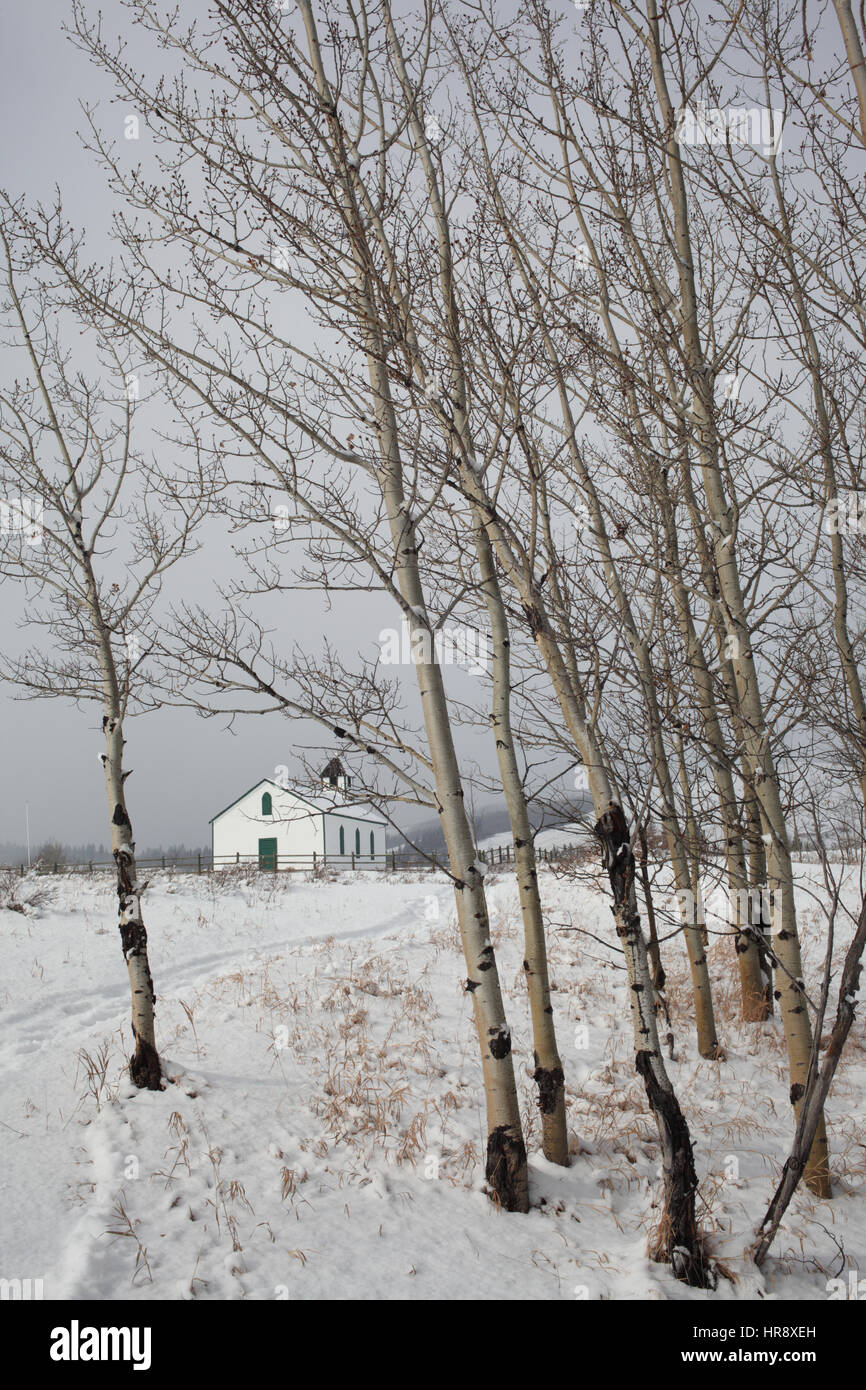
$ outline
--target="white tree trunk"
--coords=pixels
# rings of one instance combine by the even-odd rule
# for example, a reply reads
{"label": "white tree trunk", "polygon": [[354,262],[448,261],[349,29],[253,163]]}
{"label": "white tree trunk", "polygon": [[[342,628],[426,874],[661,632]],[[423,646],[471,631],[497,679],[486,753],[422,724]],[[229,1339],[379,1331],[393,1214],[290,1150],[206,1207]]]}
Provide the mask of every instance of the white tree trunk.
{"label": "white tree trunk", "polygon": [[[649,0],[650,58],[661,118],[666,132],[666,149],[682,314],[682,347],[691,387],[695,442],[711,524],[714,567],[737,686],[738,705],[742,712],[747,756],[768,841],[767,856],[769,887],[773,901],[774,952],[779,965],[776,980],[788,1051],[791,1104],[797,1117],[808,1073],[812,1034],[802,979],[802,965],[794,896],[794,879],[787,830],[764,711],[735,553],[731,514],[725,495],[714,416],[714,380],[705,360],[699,331],[693,255],[688,218],[688,204],[680,151],[675,135],[675,114],[667,88],[656,0]],[[831,1196],[826,1129],[821,1119],[804,1175],[809,1188],[820,1196]]]}
{"label": "white tree trunk", "polygon": [[131,825],[127,812],[124,793],[123,750],[124,743],[121,717],[106,715],[103,722],[106,744],[104,760],[111,829],[111,844],[116,866],[119,925],[123,951],[129,975],[132,1004],[132,1026],[135,1050],[130,1062],[130,1075],[137,1086],[153,1090],[161,1089],[161,1066],[156,1047],[154,1014],[155,996],[148,958],[147,935],[143,920]]}
{"label": "white tree trunk", "polygon": [[670,1263],[678,1279],[698,1287],[715,1287],[715,1276],[705,1257],[702,1238],[695,1217],[696,1174],[689,1131],[662,1060],[657,1029],[653,993],[635,896],[635,862],[622,809],[613,803],[596,823],[595,832],[601,843],[614,897],[613,912],[627,967],[636,1053],[635,1066],[644,1083],[648,1100],[655,1118],[661,1146],[665,1200],[652,1251],[653,1257]]}
{"label": "white tree trunk", "polygon": [[725,839],[727,880],[744,1018],[749,1021],[763,1021],[772,1010],[772,999],[765,990],[758,947],[750,932],[741,929],[748,924],[741,920],[744,895],[748,886],[743,838],[740,824],[738,803],[728,754],[725,744],[711,675],[702,646],[695,629],[688,592],[682,573],[675,520],[665,478],[662,474],[662,518],[665,531],[667,578],[672,591],[678,627],[694,685],[715,786]]}
{"label": "white tree trunk", "polygon": [[491,718],[500,775],[511,827],[524,933],[524,967],[531,1012],[535,1069],[534,1074],[542,1120],[542,1147],[546,1159],[566,1167],[569,1161],[565,1103],[564,1075],[557,1045],[549,980],[546,938],[531,824],[516,755],[511,720],[510,638],[506,613],[495,569],[495,561],[484,526],[479,523],[475,534],[481,584],[491,625],[493,674]]}
{"label": "white tree trunk", "polygon": [[131,824],[126,807],[124,786],[127,774],[123,766],[123,705],[111,637],[104,618],[90,555],[83,540],[80,504],[75,515],[74,540],[81,559],[87,597],[87,608],[97,649],[103,688],[103,729],[106,751],[102,756],[105,772],[112,849],[115,861],[118,904],[118,923],[131,989],[132,1027],[135,1049],[129,1065],[131,1078],[138,1087],[153,1090],[162,1089],[161,1066],[155,1039],[155,996],[149,964],[147,938],[141,907],[141,891],[138,883]]}

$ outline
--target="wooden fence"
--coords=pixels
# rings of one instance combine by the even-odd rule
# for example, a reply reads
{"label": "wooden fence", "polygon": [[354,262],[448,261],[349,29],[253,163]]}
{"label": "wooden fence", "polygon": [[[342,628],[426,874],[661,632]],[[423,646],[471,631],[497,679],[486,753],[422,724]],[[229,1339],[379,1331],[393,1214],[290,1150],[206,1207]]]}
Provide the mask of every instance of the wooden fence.
{"label": "wooden fence", "polygon": [[[316,873],[321,870],[350,871],[360,870],[394,873],[406,870],[447,870],[447,857],[442,850],[427,855],[411,850],[393,850],[371,855],[353,853],[297,855],[233,855],[212,857],[208,851],[185,857],[163,856],[136,859],[138,870],[143,871],[156,869],[200,875],[245,868],[269,873],[296,872]],[[37,863],[30,868],[25,865],[0,866],[0,871],[12,872],[24,876],[28,871],[43,874],[89,874],[114,872],[114,861],[94,861],[80,863]],[[478,858],[488,866],[512,865],[514,857],[512,845],[479,851]],[[583,847],[572,844],[535,850],[538,863],[557,862]]]}

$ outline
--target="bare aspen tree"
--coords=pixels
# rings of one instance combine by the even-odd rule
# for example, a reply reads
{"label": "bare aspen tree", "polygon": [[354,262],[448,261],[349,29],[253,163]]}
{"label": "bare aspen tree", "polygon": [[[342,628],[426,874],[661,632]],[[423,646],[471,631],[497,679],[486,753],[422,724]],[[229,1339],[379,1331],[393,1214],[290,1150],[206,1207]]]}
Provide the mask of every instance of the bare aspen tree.
{"label": "bare aspen tree", "polygon": [[[700,331],[696,290],[696,274],[689,223],[689,201],[680,146],[675,136],[676,109],[670,96],[659,13],[654,0],[648,0],[646,37],[661,125],[664,131],[666,167],[670,181],[670,206],[673,242],[677,256],[678,297],[682,324],[682,358],[690,388],[694,440],[712,532],[712,549],[727,637],[731,640],[738,701],[743,714],[745,743],[757,798],[770,841],[767,850],[769,886],[774,898],[774,949],[783,971],[777,981],[787,1042],[791,1081],[791,1102],[797,1115],[810,1057],[812,1040],[809,1016],[803,996],[802,967],[795,908],[792,860],[776,769],[772,755],[740,573],[736,561],[731,507],[724,485],[717,428],[714,374]],[[807,1182],[819,1195],[831,1195],[826,1134],[822,1123],[817,1132],[807,1171]]]}
{"label": "bare aspen tree", "polygon": [[[764,151],[762,176],[745,180],[721,151],[692,162],[690,174],[729,206],[743,237],[752,237],[762,262],[775,265],[771,292],[761,291],[781,350],[803,370],[781,381],[788,410],[805,425],[800,441],[789,431],[782,457],[767,457],[764,465],[775,489],[783,495],[776,555],[769,561],[795,577],[784,592],[817,607],[814,615],[798,617],[787,655],[801,688],[791,690],[806,724],[816,715],[863,797],[866,727],[863,691],[857,658],[863,639],[862,622],[852,622],[851,586],[862,580],[860,528],[856,498],[862,482],[858,428],[849,425],[862,414],[862,363],[864,346],[861,274],[849,252],[863,229],[862,199],[851,181],[862,168],[864,78],[861,38],[848,5],[836,5],[847,63],[819,87],[802,75],[802,57],[814,41],[817,18],[804,7],[801,26],[789,17],[781,29],[766,11],[754,11],[736,31],[735,40],[754,62],[763,102],[770,107],[772,93],[782,93],[773,126],[784,116],[792,146],[802,131],[806,161],[782,156],[780,129]],[[742,642],[732,630],[728,614],[724,614],[740,708],[742,741],[750,765],[750,790],[762,818],[763,847],[752,836],[759,873],[765,855],[771,883],[787,884],[791,850],[782,835],[778,801],[778,763],[770,779],[754,744],[755,719],[764,719],[763,745],[773,724],[757,701],[753,654],[758,634],[750,633],[747,663],[742,664]],[[786,1023],[792,1071],[791,1098],[796,1110],[804,1094],[807,1007],[798,982],[799,952],[789,914],[779,925],[777,905],[773,947],[777,963],[776,982]],[[823,1122],[813,1107],[815,1145],[806,1167],[806,1181],[813,1190],[828,1195]],[[819,508],[815,530],[793,523],[805,505]],[[816,196],[822,212],[817,220],[806,211]],[[652,35],[654,53],[660,55],[660,23]],[[826,566],[818,548],[819,535],[829,551]],[[715,504],[711,488],[705,488],[710,510]],[[730,578],[735,566],[730,564],[720,578]],[[835,646],[836,663],[825,660]],[[657,79],[662,106],[666,94]]]}
{"label": "bare aspen tree", "polygon": [[[39,262],[16,207],[3,204],[0,237],[5,255],[3,271],[7,342],[21,357],[22,374],[0,398],[0,474],[7,497],[14,495],[23,523],[0,547],[0,574],[22,585],[26,628],[42,629],[46,638],[20,658],[3,658],[2,676],[28,693],[41,698],[64,698],[101,712],[103,763],[112,849],[116,867],[119,931],[130,982],[134,1049],[129,1072],[137,1087],[161,1089],[161,1069],[154,1027],[154,996],[132,826],[126,795],[125,733],[128,716],[153,700],[144,669],[153,629],[153,612],[164,575],[187,550],[200,509],[176,508],[169,520],[148,497],[147,468],[133,441],[133,425],[138,379],[110,341],[94,333],[92,322],[69,312],[46,264]],[[84,336],[96,355],[96,369],[84,374],[85,354],[76,368],[68,344]],[[120,533],[122,559],[115,558]]]}
{"label": "bare aspen tree", "polygon": [[613,911],[628,970],[637,1069],[643,1080],[658,1129],[662,1151],[666,1201],[659,1229],[656,1256],[671,1263],[678,1277],[699,1285],[712,1278],[695,1220],[694,1200],[697,1184],[688,1130],[661,1056],[645,942],[641,930],[635,891],[635,860],[622,809],[612,788],[594,726],[586,717],[585,695],[571,684],[565,659],[552,631],[537,581],[517,548],[511,545],[497,508],[486,495],[476,472],[466,464],[462,473],[464,489],[483,517],[494,552],[518,595],[551,681],[566,725],[585,766],[597,817],[595,832],[602,845],[613,894]]}
{"label": "bare aspen tree", "polygon": [[[554,323],[546,314],[544,284],[550,283],[551,277],[536,273],[532,261],[539,253],[524,254],[517,244],[517,232],[512,226],[488,149],[475,95],[476,138],[482,153],[486,190],[501,222],[501,235],[513,260],[513,271],[523,282],[560,411],[562,436],[570,473],[585,498],[595,547],[599,555],[612,605],[632,651],[639,674],[651,741],[654,774],[662,801],[661,818],[665,828],[681,903],[687,903],[691,882],[683,847],[683,836],[677,821],[672,781],[656,703],[654,677],[647,642],[641,634],[609,542],[606,524],[596,486],[577,439],[576,422],[566,381],[566,373]],[[704,1056],[720,1056],[715,1027],[710,984],[703,942],[694,920],[686,916],[682,925],[690,959],[700,1051]],[[530,471],[533,480],[539,475],[538,461]],[[552,584],[548,608],[557,597]],[[463,68],[467,81],[471,81],[465,62]],[[559,626],[568,625],[563,615]],[[503,121],[502,113],[496,113],[496,119]]]}
{"label": "bare aspen tree", "polygon": [[[819,231],[805,222],[778,155],[772,151],[767,161],[775,214],[771,219],[755,198],[741,197],[741,210],[762,237],[776,244],[782,270],[778,293],[790,312],[790,327],[780,327],[780,337],[808,377],[813,423],[800,450],[787,463],[796,486],[810,501],[817,496],[820,506],[820,534],[828,553],[829,583],[817,582],[809,572],[811,553],[800,562],[800,571],[835,646],[849,715],[846,753],[866,808],[866,698],[858,658],[863,633],[854,626],[852,590],[862,579],[863,534],[866,529],[859,502],[864,483],[857,417],[863,389],[855,374],[866,350],[866,323],[862,310],[862,276],[848,254],[849,244],[866,229],[861,199],[845,173],[862,165],[862,148],[866,141],[866,75],[860,35],[849,5],[835,3],[859,113],[859,128],[853,108],[848,121],[834,108],[815,150],[815,179],[824,210]],[[769,34],[749,34],[750,46],[758,48],[767,84],[773,76],[786,86],[791,104],[806,124],[817,94],[806,85],[810,101],[805,106],[803,86],[790,76],[798,61],[790,40],[783,58]],[[811,264],[817,251],[831,245],[836,248],[832,268],[813,289]]]}
{"label": "bare aspen tree", "polygon": [[663,528],[665,551],[665,575],[670,586],[679,634],[696,695],[709,762],[715,784],[724,840],[731,925],[735,932],[735,947],[740,980],[743,1015],[749,1021],[761,1021],[768,1016],[772,1001],[764,984],[758,945],[750,932],[742,930],[750,924],[742,912],[743,895],[748,889],[744,840],[738,799],[734,783],[731,755],[726,745],[712,672],[696,629],[691,602],[681,563],[676,523],[666,472],[662,469],[659,481],[659,510]]}
{"label": "bare aspen tree", "polygon": [[542,1120],[542,1142],[544,1154],[551,1162],[568,1165],[568,1141],[566,1124],[564,1075],[557,1045],[550,988],[544,920],[529,813],[517,759],[511,708],[511,679],[510,640],[507,616],[496,572],[495,559],[483,524],[478,525],[476,538],[480,584],[490,618],[491,634],[492,683],[490,722],[493,729],[499,772],[511,827],[525,941],[524,969],[531,1008],[535,1067],[534,1074]]}
{"label": "bare aspen tree", "polygon": [[[787,1158],[776,1190],[758,1229],[752,1252],[755,1263],[759,1266],[763,1264],[807,1164],[829,1092],[856,1016],[863,954],[866,949],[866,900],[863,901],[853,937],[845,956],[840,976],[836,1014],[822,1060],[818,1060],[818,1048],[814,1047],[802,1105],[791,1152]],[[829,941],[820,1016],[823,1021],[828,997],[833,935],[831,930]],[[838,893],[831,903],[831,921],[838,908]]]}
{"label": "bare aspen tree", "polygon": [[[614,301],[604,256],[594,252],[586,201],[594,198],[601,223],[617,230],[617,266],[627,254],[643,300],[664,330],[651,345],[652,353],[628,351],[628,371],[609,372],[612,387],[624,384],[626,401],[640,380],[642,406],[672,417],[687,449],[680,471],[698,476],[700,527],[706,531],[711,565],[709,598],[721,622],[731,670],[747,777],[759,807],[766,844],[769,887],[774,904],[774,953],[778,966],[776,982],[789,1052],[792,1106],[797,1110],[811,1046],[811,1029],[803,988],[790,847],[779,772],[753,645],[757,641],[737,553],[739,513],[715,391],[721,368],[697,287],[700,265],[696,251],[704,218],[690,194],[678,128],[679,110],[667,88],[672,53],[681,52],[693,39],[679,12],[662,15],[652,3],[644,12],[640,6],[618,7],[608,23],[589,27],[596,63],[606,61],[606,47],[637,44],[643,60],[631,79],[636,100],[626,116],[607,108],[601,130],[612,124],[640,146],[642,174],[653,194],[636,209],[625,206],[612,143],[604,137],[593,146],[576,129],[584,114],[594,119],[594,105],[583,93],[580,79],[564,78],[553,35],[555,22],[541,6],[533,6],[531,18],[540,44],[534,69],[512,46],[510,56],[537,92],[550,98],[562,156],[557,166],[544,159],[544,137],[526,104],[521,113],[523,141],[530,127],[539,134],[533,153],[535,168],[548,169],[571,206],[602,290],[583,297],[611,340],[606,323],[616,317],[635,323],[635,315],[621,293]],[[825,1134],[819,1129],[807,1180],[817,1193],[830,1193]],[[654,225],[662,208],[665,229],[660,242]],[[661,399],[655,382],[659,367],[666,394]],[[515,37],[498,35],[503,48]],[[609,152],[609,173],[600,165]],[[606,371],[609,359],[596,354]],[[624,347],[613,365],[620,368]]]}
{"label": "bare aspen tree", "polygon": [[[535,1050],[535,1076],[542,1118],[545,1156],[560,1164],[568,1163],[563,1071],[556,1044],[548,977],[545,935],[529,819],[516,759],[510,712],[510,674],[508,625],[497,576],[494,552],[482,512],[473,505],[473,531],[482,591],[490,622],[494,664],[492,720],[501,780],[512,828],[526,946],[524,965],[530,999]],[[402,316],[407,348],[416,358],[412,365],[439,417],[447,445],[458,441],[461,458],[475,462],[477,451],[469,410],[468,383],[462,347],[463,334],[454,272],[451,231],[446,210],[447,193],[434,162],[430,129],[422,118],[422,108],[408,71],[389,0],[383,0],[383,14],[390,52],[407,111],[407,124],[423,171],[437,246],[442,315],[445,327],[447,407],[435,384],[425,379],[414,320],[407,310],[408,296],[395,297],[395,317]],[[396,256],[392,265],[392,282],[397,288]]]}
{"label": "bare aspen tree", "polygon": [[[583,695],[571,685],[566,664],[549,625],[537,579],[530,569],[520,541],[508,535],[502,517],[486,492],[469,410],[468,377],[458,329],[457,288],[453,278],[450,239],[441,206],[437,208],[436,187],[416,105],[412,118],[416,141],[420,143],[429,192],[436,211],[439,264],[443,282],[445,318],[450,328],[450,392],[445,400],[434,394],[432,403],[451,440],[458,463],[462,491],[482,519],[494,554],[516,592],[555,688],[566,722],[584,760],[599,819],[595,828],[603,846],[614,897],[614,911],[628,966],[638,1055],[637,1064],[659,1127],[665,1176],[665,1207],[657,1253],[671,1261],[679,1277],[701,1284],[708,1277],[694,1215],[695,1175],[688,1132],[661,1059],[645,947],[636,908],[634,858],[619,803],[613,800],[597,741],[585,717]],[[414,338],[410,330],[406,344],[411,352]],[[389,32],[394,47],[393,22]]]}
{"label": "bare aspen tree", "polygon": [[[312,6],[300,2],[292,19],[270,10],[252,13],[234,0],[216,5],[215,17],[231,53],[231,67],[215,66],[203,36],[161,19],[149,3],[135,1],[135,13],[182,62],[222,92],[224,104],[196,109],[183,85],[158,82],[152,94],[77,8],[80,40],[157,126],[166,152],[174,142],[180,163],[195,157],[214,188],[207,208],[191,217],[178,188],[145,186],[121,168],[107,144],[100,151],[127,203],[161,214],[166,244],[188,247],[197,275],[193,291],[161,274],[143,240],[130,230],[127,241],[131,261],[147,264],[148,275],[168,299],[203,301],[217,318],[224,318],[222,293],[233,299],[237,345],[182,343],[157,316],[143,316],[134,297],[103,299],[104,311],[236,435],[244,438],[250,409],[262,412],[251,452],[294,495],[299,491],[290,441],[299,438],[360,470],[376,491],[379,554],[386,535],[387,573],[420,658],[415,667],[442,827],[446,839],[482,1059],[488,1115],[487,1173],[493,1197],[509,1210],[527,1210],[526,1155],[518,1109],[511,1045],[489,927],[483,881],[464,801],[441,669],[431,651],[433,628],[427,599],[410,464],[404,456],[400,354],[390,317],[387,219],[394,214],[382,187],[401,175],[387,166],[399,153],[407,124],[387,89],[391,76],[377,67],[381,20],[370,8],[347,16],[348,33],[326,29],[324,45]],[[286,339],[264,292],[268,286],[296,292],[332,335],[333,361],[312,357],[298,340]],[[347,444],[336,445],[333,423],[322,420],[324,393],[343,384],[346,369],[337,356],[344,347],[351,357],[352,381],[344,397],[356,426]],[[256,153],[236,122],[238,102],[248,109],[261,139]],[[283,400],[260,376],[263,359],[284,384]],[[300,401],[286,370],[287,357],[309,395]],[[344,59],[352,67],[351,92],[345,90]],[[280,149],[280,174],[269,153],[272,144]],[[363,429],[364,450],[351,444]],[[222,157],[228,147],[236,151],[234,163]],[[240,343],[256,348],[243,360]]]}
{"label": "bare aspen tree", "polygon": [[[546,1158],[565,1167],[568,1163],[568,1141],[565,1104],[565,1079],[557,1042],[549,977],[545,925],[528,799],[519,762],[519,740],[512,715],[512,629],[487,532],[477,512],[465,516],[462,508],[443,504],[442,511],[451,540],[460,587],[464,594],[477,593],[481,620],[489,622],[490,704],[486,719],[492,729],[499,777],[497,787],[503,794],[511,832],[524,938],[524,969],[532,1023],[535,1085],[542,1124],[542,1148]],[[440,563],[439,591],[450,593],[454,586],[450,563]],[[471,549],[466,551],[464,535],[467,526],[473,526]],[[430,516],[427,521],[427,529],[441,518]],[[483,639],[485,651],[488,646],[486,630]]]}

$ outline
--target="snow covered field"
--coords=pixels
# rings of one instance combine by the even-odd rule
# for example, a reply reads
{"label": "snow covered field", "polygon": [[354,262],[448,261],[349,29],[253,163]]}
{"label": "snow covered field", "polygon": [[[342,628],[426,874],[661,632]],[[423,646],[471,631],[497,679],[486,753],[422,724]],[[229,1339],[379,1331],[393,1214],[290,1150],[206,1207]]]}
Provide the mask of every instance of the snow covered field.
{"label": "snow covered field", "polygon": [[[602,877],[579,886],[542,873],[559,1035],[568,1089],[572,1164],[563,1171],[539,1156],[516,891],[510,872],[488,875],[494,933],[511,1024],[530,1155],[533,1209],[527,1216],[498,1213],[483,1194],[483,1126],[480,1072],[451,893],[445,877],[346,875],[327,883],[290,875],[242,880],[155,876],[144,899],[157,997],[158,1040],[170,1080],[162,1093],[135,1092],[124,1073],[130,1001],[108,877],[39,880],[54,900],[26,913],[0,908],[2,1230],[0,1277],[44,1280],[45,1298],[233,1299],[398,1298],[657,1299],[828,1299],[827,1282],[844,1267],[866,1271],[866,1046],[859,1022],[832,1091],[828,1114],[836,1198],[827,1203],[799,1191],[762,1275],[744,1265],[743,1254],[787,1153],[791,1125],[781,1024],[743,1025],[738,1021],[732,948],[716,938],[709,954],[726,1062],[699,1060],[690,1024],[686,960],[678,939],[665,946],[677,1059],[669,1064],[694,1139],[703,1203],[699,1210],[714,1253],[730,1273],[714,1296],[685,1288],[645,1256],[659,1183],[658,1152],[641,1085],[634,1076],[624,972],[602,944],[564,928],[576,922],[606,941],[615,940]],[[802,923],[808,980],[814,986],[818,970],[818,869],[803,867]],[[839,953],[851,935],[840,925]]]}

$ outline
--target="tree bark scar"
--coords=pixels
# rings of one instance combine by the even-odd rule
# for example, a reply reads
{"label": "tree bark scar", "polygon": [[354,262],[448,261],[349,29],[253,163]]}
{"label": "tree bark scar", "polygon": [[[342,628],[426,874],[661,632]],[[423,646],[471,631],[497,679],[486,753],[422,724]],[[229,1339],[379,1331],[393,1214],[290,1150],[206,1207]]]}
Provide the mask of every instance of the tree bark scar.
{"label": "tree bark scar", "polygon": [[643,1078],[649,1103],[658,1120],[663,1149],[663,1165],[666,1200],[665,1205],[666,1221],[658,1233],[655,1258],[669,1262],[677,1278],[694,1287],[715,1288],[717,1275],[705,1258],[703,1243],[694,1217],[694,1196],[697,1186],[692,1147],[685,1121],[674,1093],[660,1087],[652,1067],[652,1055],[648,1052],[637,1052],[636,1069]]}
{"label": "tree bark scar", "polygon": [[486,971],[492,968],[494,964],[493,951],[492,945],[488,945],[483,948],[480,960],[477,967],[481,972]]}
{"label": "tree bark scar", "polygon": [[610,872],[615,868],[618,851],[622,845],[629,842],[628,830],[623,810],[618,804],[611,802],[607,811],[599,818],[594,827],[594,833],[601,843],[604,857],[604,866]]}
{"label": "tree bark scar", "polygon": [[538,1057],[535,1053],[536,1066],[532,1076],[538,1088],[538,1105],[542,1114],[551,1114],[555,1112],[560,1093],[564,1085],[564,1074],[562,1068],[545,1069],[538,1065]]}
{"label": "tree bark scar", "polygon": [[805,1093],[805,1089],[803,1085],[799,1083],[793,1083],[790,1089],[790,1103],[795,1106],[802,1098]]}
{"label": "tree bark scar", "polygon": [[161,1067],[159,1057],[154,1047],[140,1038],[137,1037],[135,1054],[130,1061],[129,1068],[132,1081],[139,1089],[148,1089],[154,1091],[163,1089],[161,1081]]}
{"label": "tree bark scar", "polygon": [[[676,1277],[690,1286],[715,1289],[717,1279],[715,1270],[705,1257],[703,1244],[695,1216],[695,1197],[697,1180],[688,1128],[672,1087],[663,1085],[653,1066],[655,1052],[642,1047],[636,1052],[635,1067],[644,1082],[648,1102],[657,1124],[662,1151],[665,1196],[664,1215],[654,1239],[653,1258],[670,1264]],[[614,914],[624,925],[619,934],[630,941],[632,949],[640,930],[639,920],[631,906],[635,873],[635,863],[624,813],[618,804],[612,802],[593,828],[602,848],[604,866],[608,872],[615,904]],[[653,1031],[642,1013],[638,1032],[651,1040]],[[642,1001],[637,980],[635,985],[640,1011],[650,1006]]]}
{"label": "tree bark scar", "polygon": [[511,1034],[507,1027],[497,1026],[488,1029],[488,1045],[491,1055],[497,1060],[504,1060],[511,1053]]}
{"label": "tree bark scar", "polygon": [[472,980],[471,978],[467,978],[464,987],[464,992],[472,993],[473,992],[480,987],[480,982]]}
{"label": "tree bark scar", "polygon": [[115,806],[112,818],[112,824],[119,826],[130,826],[130,822],[126,812],[122,804],[118,803]]}
{"label": "tree bark scar", "polygon": [[485,1174],[492,1191],[502,1208],[511,1212],[526,1212],[528,1208],[528,1193],[526,1173],[526,1151],[524,1143],[509,1126],[502,1125],[496,1127],[488,1136]]}
{"label": "tree bark scar", "polygon": [[534,639],[538,637],[543,630],[543,624],[540,611],[538,607],[535,603],[523,602],[521,605],[531,633]]}
{"label": "tree bark scar", "polygon": [[147,937],[145,928],[141,921],[132,919],[120,924],[119,928],[122,940],[122,945],[125,958],[145,954],[147,946]]}

